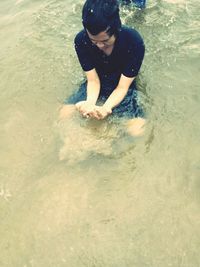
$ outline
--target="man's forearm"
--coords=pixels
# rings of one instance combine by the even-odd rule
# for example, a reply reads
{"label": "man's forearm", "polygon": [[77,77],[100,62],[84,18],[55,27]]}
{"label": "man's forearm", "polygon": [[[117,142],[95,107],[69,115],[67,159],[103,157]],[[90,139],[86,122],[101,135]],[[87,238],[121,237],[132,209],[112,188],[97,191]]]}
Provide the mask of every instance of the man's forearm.
{"label": "man's forearm", "polygon": [[105,107],[109,109],[112,109],[121,103],[121,102],[125,97],[128,91],[128,89],[117,87],[111,94],[108,98],[104,104],[104,108]]}
{"label": "man's forearm", "polygon": [[100,91],[100,85],[99,81],[93,80],[95,81],[88,81],[87,84],[87,101],[90,102],[90,103],[95,105],[99,95]]}

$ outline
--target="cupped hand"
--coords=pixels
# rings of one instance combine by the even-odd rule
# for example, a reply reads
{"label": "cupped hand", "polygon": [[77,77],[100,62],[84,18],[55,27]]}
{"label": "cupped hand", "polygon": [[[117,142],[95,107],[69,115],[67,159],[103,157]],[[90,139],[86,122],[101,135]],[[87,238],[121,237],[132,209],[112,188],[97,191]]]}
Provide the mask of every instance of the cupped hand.
{"label": "cupped hand", "polygon": [[86,101],[81,101],[76,104],[76,106],[77,110],[81,113],[83,117],[90,118],[88,117],[93,118],[99,120],[101,120],[105,118],[112,113],[112,109],[108,107],[104,106],[97,106]]}
{"label": "cupped hand", "polygon": [[108,107],[102,106],[96,106],[95,109],[95,118],[101,120],[105,118],[112,113],[112,109]]}
{"label": "cupped hand", "polygon": [[91,113],[92,115],[95,109],[95,105],[90,103],[91,102],[85,101],[81,101],[77,103],[75,104],[77,105],[75,105],[77,109],[82,115],[82,116],[87,118],[91,116]]}

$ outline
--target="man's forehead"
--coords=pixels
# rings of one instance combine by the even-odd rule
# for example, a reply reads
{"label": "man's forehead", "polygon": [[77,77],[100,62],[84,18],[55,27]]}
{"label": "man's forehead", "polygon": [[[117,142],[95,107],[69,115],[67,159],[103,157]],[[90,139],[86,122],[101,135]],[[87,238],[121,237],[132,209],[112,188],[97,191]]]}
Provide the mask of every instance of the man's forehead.
{"label": "man's forehead", "polygon": [[86,28],[86,30],[90,38],[94,39],[105,38],[106,39],[110,37],[107,32],[107,28],[106,30],[101,32],[96,35],[91,34]]}

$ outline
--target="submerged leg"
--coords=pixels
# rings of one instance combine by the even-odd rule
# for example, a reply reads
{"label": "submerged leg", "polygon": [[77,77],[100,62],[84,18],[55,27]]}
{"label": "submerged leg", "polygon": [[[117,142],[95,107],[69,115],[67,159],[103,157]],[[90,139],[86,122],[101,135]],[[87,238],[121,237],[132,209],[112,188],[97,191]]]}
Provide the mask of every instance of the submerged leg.
{"label": "submerged leg", "polygon": [[146,0],[121,0],[121,3],[126,4],[128,4],[133,3],[136,7],[141,8],[145,8],[146,2]]}
{"label": "submerged leg", "polygon": [[146,0],[133,0],[133,3],[139,8],[145,8],[146,2]]}
{"label": "submerged leg", "polygon": [[59,118],[61,119],[65,119],[69,118],[74,114],[75,110],[76,110],[75,105],[71,104],[69,105],[63,105],[61,109],[60,108]]}
{"label": "submerged leg", "polygon": [[126,129],[128,133],[132,136],[136,136],[135,137],[144,135],[145,127],[146,120],[143,118],[138,117],[138,118],[131,119],[127,121],[126,125]]}

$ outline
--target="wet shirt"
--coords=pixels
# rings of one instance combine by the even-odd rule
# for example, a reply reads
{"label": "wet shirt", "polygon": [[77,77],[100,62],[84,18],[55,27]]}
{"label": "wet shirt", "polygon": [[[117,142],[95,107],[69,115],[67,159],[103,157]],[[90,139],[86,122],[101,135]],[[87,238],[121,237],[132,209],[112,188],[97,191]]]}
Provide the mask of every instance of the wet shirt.
{"label": "wet shirt", "polygon": [[85,71],[89,71],[95,68],[98,74],[101,81],[110,80],[115,80],[115,87],[119,81],[121,74],[127,77],[133,77],[137,76],[141,66],[144,56],[145,49],[143,40],[139,33],[134,29],[124,26],[122,26],[121,30],[120,30],[116,39],[112,53],[108,56],[96,46],[92,43],[87,34],[85,30],[80,31],[75,38],[75,47],[78,58],[83,70]]}

